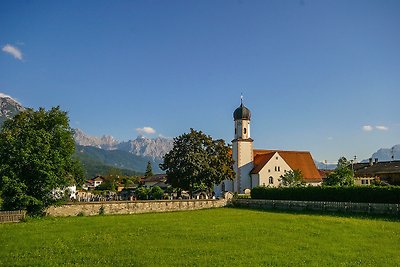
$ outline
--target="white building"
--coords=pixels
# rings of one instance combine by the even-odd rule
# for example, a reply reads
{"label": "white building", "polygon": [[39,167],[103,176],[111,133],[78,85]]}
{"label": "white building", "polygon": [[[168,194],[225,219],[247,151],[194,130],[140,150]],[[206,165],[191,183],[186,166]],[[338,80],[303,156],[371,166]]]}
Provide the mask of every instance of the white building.
{"label": "white building", "polygon": [[232,142],[232,156],[235,162],[234,169],[236,176],[233,181],[226,180],[213,189],[218,197],[227,191],[241,193],[249,193],[251,189],[257,186],[267,186],[278,187],[281,183],[281,176],[291,170],[300,170],[304,178],[304,182],[311,185],[319,185],[322,180],[321,176],[315,165],[310,152],[304,151],[259,150],[253,149],[253,140],[250,136],[251,111],[242,104],[233,112],[235,133]]}

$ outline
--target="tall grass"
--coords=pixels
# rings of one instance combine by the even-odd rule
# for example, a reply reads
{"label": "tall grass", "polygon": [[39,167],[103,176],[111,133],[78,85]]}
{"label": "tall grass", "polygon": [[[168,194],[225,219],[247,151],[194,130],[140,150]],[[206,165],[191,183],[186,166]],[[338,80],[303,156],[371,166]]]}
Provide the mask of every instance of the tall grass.
{"label": "tall grass", "polygon": [[33,220],[24,223],[0,225],[0,266],[172,266],[396,266],[400,264],[400,222],[370,219],[316,215],[303,215],[228,208],[195,211],[131,215],[84,217],[52,218]]}

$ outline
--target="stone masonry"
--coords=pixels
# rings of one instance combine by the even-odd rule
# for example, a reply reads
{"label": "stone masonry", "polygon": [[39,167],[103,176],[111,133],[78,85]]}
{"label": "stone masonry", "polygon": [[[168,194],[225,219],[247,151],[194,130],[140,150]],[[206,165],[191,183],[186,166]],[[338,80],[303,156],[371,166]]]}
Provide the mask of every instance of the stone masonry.
{"label": "stone masonry", "polygon": [[46,211],[47,215],[58,217],[63,216],[73,216],[82,215],[89,216],[103,214],[133,214],[155,212],[180,211],[194,210],[212,208],[224,207],[228,202],[224,199],[219,200],[176,200],[144,201],[127,201],[93,202],[68,203],[61,206],[55,206],[49,207]]}

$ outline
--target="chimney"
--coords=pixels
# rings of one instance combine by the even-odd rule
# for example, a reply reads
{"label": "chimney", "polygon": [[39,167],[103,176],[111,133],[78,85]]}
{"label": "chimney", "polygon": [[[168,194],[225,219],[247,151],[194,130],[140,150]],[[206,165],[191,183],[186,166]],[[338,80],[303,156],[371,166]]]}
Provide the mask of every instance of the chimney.
{"label": "chimney", "polygon": [[374,164],[378,163],[378,158],[375,158],[374,163]]}
{"label": "chimney", "polygon": [[372,166],[373,164],[372,158],[369,158],[369,165]]}

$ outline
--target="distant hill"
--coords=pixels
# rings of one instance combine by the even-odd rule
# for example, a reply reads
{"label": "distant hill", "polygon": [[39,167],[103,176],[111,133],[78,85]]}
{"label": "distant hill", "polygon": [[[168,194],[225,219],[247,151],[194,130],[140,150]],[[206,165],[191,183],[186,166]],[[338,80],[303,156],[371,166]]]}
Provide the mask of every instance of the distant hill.
{"label": "distant hill", "polygon": [[11,118],[17,114],[25,109],[23,106],[14,99],[13,98],[2,93],[0,93],[0,128],[6,119]]}
{"label": "distant hill", "polygon": [[120,168],[118,168],[114,166],[107,165],[99,161],[94,160],[89,157],[76,155],[77,153],[75,152],[75,157],[77,157],[83,165],[84,169],[85,178],[87,179],[92,178],[98,175],[100,175],[104,176],[116,170],[122,174],[122,175],[131,176],[139,176],[143,175],[143,173],[132,170]]}

